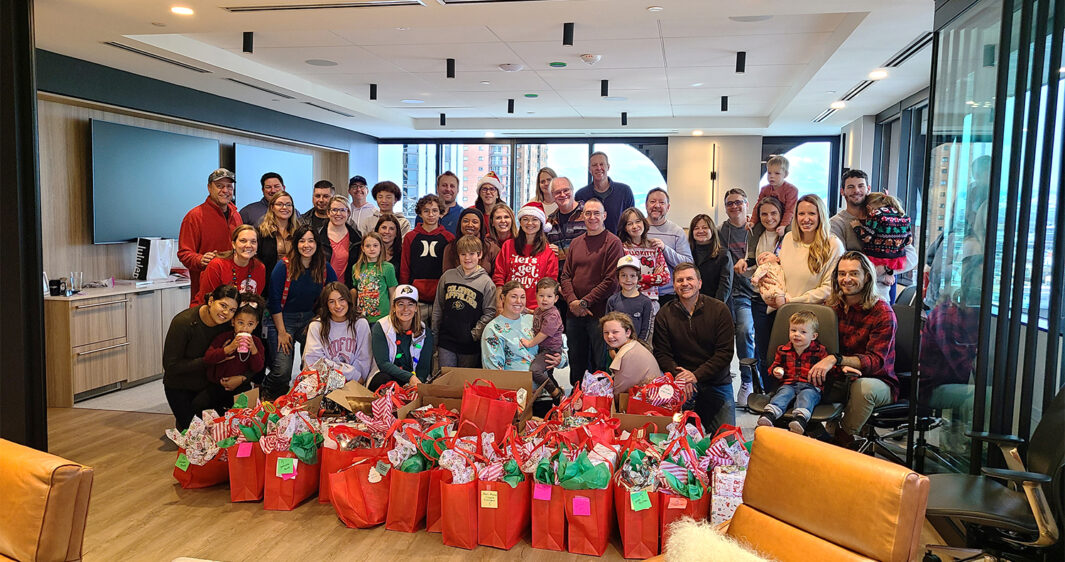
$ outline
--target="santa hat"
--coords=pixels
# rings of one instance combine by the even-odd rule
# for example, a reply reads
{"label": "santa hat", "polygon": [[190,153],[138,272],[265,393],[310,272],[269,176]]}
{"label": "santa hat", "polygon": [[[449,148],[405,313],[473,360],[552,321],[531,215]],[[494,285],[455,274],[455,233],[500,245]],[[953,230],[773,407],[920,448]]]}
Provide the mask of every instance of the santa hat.
{"label": "santa hat", "polygon": [[478,181],[477,186],[479,191],[481,186],[487,183],[495,187],[497,191],[501,196],[503,192],[503,187],[498,177],[494,172],[490,171],[483,177]]}
{"label": "santa hat", "polygon": [[540,220],[544,233],[549,233],[551,230],[551,224],[547,222],[546,214],[542,203],[538,201],[531,201],[522,206],[519,210],[516,215],[518,222],[524,216],[530,216]]}

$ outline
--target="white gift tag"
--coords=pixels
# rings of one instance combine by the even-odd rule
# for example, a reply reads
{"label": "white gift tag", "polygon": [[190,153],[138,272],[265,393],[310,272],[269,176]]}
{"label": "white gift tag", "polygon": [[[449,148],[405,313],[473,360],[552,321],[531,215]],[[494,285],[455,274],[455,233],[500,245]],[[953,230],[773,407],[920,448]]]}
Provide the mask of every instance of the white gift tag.
{"label": "white gift tag", "polygon": [[659,397],[666,400],[671,399],[674,395],[674,388],[671,386],[661,386],[658,390]]}

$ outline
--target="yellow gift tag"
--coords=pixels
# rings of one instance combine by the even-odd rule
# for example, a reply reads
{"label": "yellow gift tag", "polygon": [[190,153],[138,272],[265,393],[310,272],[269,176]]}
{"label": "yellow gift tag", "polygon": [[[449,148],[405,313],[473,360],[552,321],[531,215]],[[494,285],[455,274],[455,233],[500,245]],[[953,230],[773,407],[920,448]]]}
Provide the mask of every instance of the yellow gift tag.
{"label": "yellow gift tag", "polygon": [[498,506],[498,492],[495,491],[484,490],[480,492],[480,507],[485,508],[496,509]]}

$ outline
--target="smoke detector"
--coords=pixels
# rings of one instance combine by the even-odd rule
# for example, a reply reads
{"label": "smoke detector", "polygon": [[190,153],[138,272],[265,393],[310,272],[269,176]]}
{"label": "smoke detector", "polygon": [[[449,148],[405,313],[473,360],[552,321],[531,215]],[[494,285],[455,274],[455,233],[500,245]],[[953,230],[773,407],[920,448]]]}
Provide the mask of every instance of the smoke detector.
{"label": "smoke detector", "polygon": [[499,64],[499,69],[505,72],[517,72],[523,70],[523,65],[519,64],[511,63]]}
{"label": "smoke detector", "polygon": [[591,66],[597,64],[601,60],[602,56],[597,54],[581,54],[580,59],[587,64]]}

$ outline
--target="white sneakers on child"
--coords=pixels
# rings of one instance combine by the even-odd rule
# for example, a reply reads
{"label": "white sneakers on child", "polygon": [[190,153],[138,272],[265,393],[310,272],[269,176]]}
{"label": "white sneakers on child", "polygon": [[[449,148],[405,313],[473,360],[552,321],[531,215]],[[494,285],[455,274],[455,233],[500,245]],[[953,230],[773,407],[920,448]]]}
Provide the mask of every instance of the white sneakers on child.
{"label": "white sneakers on child", "polygon": [[753,383],[741,383],[741,385],[737,392],[736,399],[736,408],[746,408],[748,404],[748,398],[753,392]]}

